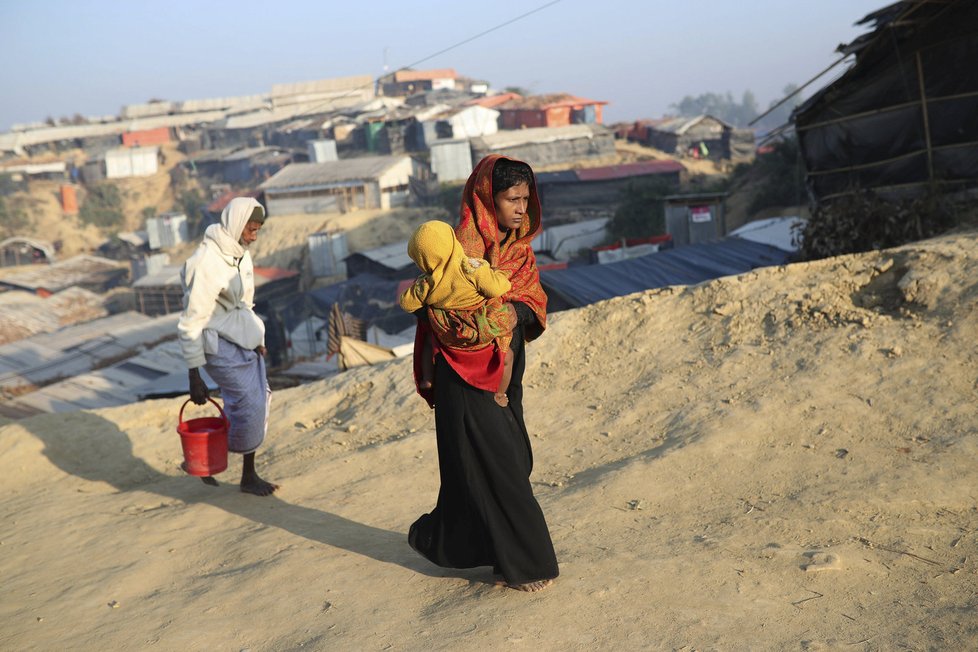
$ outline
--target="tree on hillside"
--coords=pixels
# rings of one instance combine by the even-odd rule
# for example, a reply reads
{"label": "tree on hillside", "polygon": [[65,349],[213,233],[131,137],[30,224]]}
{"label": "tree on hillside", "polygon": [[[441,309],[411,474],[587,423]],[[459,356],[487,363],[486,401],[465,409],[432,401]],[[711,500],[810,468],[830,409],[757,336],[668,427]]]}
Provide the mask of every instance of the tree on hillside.
{"label": "tree on hillside", "polygon": [[736,102],[730,92],[724,94],[706,93],[695,97],[688,96],[670,106],[680,115],[691,116],[707,114],[739,127],[746,127],[760,112],[754,94],[749,90],[745,90],[740,103]]}
{"label": "tree on hillside", "polygon": [[79,217],[83,223],[92,224],[103,229],[109,229],[121,226],[124,220],[122,209],[122,197],[118,187],[108,182],[103,182],[89,188],[86,198],[79,210]]}
{"label": "tree on hillside", "polygon": [[785,102],[763,117],[755,126],[762,131],[767,131],[775,129],[788,123],[793,110],[803,102],[803,95],[800,93],[793,95],[799,89],[798,85],[793,83],[785,86],[782,90],[782,96],[779,98],[770,102],[768,109],[772,108],[785,98],[789,98]]}
{"label": "tree on hillside", "polygon": [[28,220],[27,215],[17,203],[0,194],[0,234],[4,237],[11,237],[17,235],[23,235],[22,230],[28,226]]}

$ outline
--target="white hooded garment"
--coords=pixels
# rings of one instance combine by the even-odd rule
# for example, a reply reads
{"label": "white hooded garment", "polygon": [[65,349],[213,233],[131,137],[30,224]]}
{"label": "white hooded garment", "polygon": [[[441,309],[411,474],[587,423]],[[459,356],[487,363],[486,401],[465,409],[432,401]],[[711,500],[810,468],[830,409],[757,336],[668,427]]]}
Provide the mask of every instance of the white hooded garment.
{"label": "white hooded garment", "polygon": [[255,199],[241,197],[231,200],[222,213],[220,223],[207,227],[201,244],[185,264],[181,275],[184,287],[183,311],[177,327],[183,354],[189,368],[202,367],[206,362],[206,354],[217,353],[218,336],[251,351],[264,343],[264,324],[254,311],[254,269],[250,253],[240,242],[241,235],[254,209],[264,210]]}

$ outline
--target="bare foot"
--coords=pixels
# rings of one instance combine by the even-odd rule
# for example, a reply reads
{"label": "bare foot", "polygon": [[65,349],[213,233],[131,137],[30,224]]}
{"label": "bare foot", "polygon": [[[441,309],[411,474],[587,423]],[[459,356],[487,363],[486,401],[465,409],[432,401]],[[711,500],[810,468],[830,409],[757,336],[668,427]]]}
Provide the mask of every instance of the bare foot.
{"label": "bare foot", "polygon": [[499,392],[494,395],[494,399],[497,404],[502,407],[508,407],[508,397],[505,392]]}
{"label": "bare foot", "polygon": [[547,588],[553,584],[555,580],[549,579],[548,580],[544,580],[519,584],[505,584],[506,587],[520,591],[529,592],[536,592]]}
{"label": "bare foot", "polygon": [[494,586],[504,587],[526,592],[536,592],[549,587],[554,583],[554,579],[543,580],[519,584],[514,584],[508,583],[499,573],[493,573]]}
{"label": "bare foot", "polygon": [[[199,476],[203,483],[212,486],[219,486],[218,481],[212,476]],[[190,473],[187,469],[186,463],[185,461],[180,464],[180,468],[185,472]]]}
{"label": "bare foot", "polygon": [[279,485],[265,481],[256,474],[243,475],[240,485],[241,492],[249,493],[260,496],[265,496],[273,494],[279,487]]}

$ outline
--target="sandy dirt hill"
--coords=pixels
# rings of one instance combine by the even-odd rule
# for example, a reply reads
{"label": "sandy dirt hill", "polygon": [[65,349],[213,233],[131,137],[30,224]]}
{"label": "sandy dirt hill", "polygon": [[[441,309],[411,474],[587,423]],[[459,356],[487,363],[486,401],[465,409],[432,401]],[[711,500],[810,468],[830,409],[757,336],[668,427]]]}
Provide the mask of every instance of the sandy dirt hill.
{"label": "sandy dirt hill", "polygon": [[893,249],[753,272],[688,288],[664,288],[554,315],[546,333],[528,348],[526,408],[535,461],[533,484],[550,526],[562,570],[555,587],[533,595],[492,586],[489,569],[454,571],[435,568],[407,547],[408,524],[434,505],[438,484],[433,415],[413,392],[409,358],[350,371],[334,379],[275,393],[269,439],[260,456],[260,473],[284,485],[271,499],[243,495],[235,487],[237,460],[215,489],[182,474],[176,424],[180,398],[92,412],[41,416],[0,426],[3,599],[0,603],[0,649],[161,650],[978,650],[978,438],[977,233],[964,233]]}
{"label": "sandy dirt hill", "polygon": [[[28,193],[19,192],[12,195],[9,201],[13,205],[22,207],[31,225],[18,235],[38,238],[51,243],[59,242],[61,247],[58,258],[65,259],[81,253],[89,253],[113,234],[81,222],[77,215],[64,215],[60,201],[60,188],[63,182],[55,181],[31,181]],[[185,158],[173,142],[161,146],[162,161],[157,172],[151,176],[120,179],[106,181],[119,187],[122,198],[122,210],[125,220],[119,231],[132,231],[146,228],[142,211],[146,208],[153,208],[159,213],[174,209],[176,197],[171,186],[170,171]],[[82,150],[65,153],[65,158],[73,157],[77,165],[81,165],[85,156]],[[77,185],[79,206],[84,202],[86,194],[83,186]]]}

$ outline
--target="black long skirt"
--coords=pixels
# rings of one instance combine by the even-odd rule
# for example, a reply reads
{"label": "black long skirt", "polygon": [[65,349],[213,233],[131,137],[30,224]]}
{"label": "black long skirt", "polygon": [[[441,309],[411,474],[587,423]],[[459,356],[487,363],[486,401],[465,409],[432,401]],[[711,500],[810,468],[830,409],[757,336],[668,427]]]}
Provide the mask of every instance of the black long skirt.
{"label": "black long skirt", "polygon": [[510,407],[504,408],[495,403],[492,393],[469,386],[440,355],[435,363],[435,416],[441,485],[436,506],[431,513],[422,515],[409,529],[409,544],[418,552],[437,565],[450,568],[470,568],[489,565],[511,585],[555,578],[559,571],[549,531],[541,509],[533,494],[529,479],[533,461],[522,409],[522,378],[525,367],[525,357],[519,328],[515,330],[513,339],[514,367],[509,391]]}

